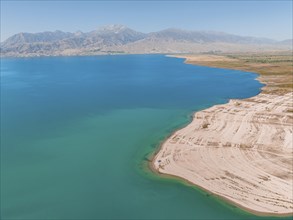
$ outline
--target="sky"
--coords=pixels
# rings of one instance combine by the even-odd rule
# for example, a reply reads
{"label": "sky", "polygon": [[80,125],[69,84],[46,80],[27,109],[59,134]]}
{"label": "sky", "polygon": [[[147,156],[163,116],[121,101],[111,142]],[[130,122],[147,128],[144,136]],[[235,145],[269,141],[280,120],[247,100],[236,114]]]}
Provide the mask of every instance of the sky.
{"label": "sky", "polygon": [[245,36],[249,36],[262,37],[280,40],[288,39],[292,38],[292,0],[229,0],[225,1],[217,0],[195,1],[168,1],[164,0],[158,1],[109,1],[79,0],[81,1],[33,0],[29,1],[1,0],[1,42],[14,34],[21,32],[36,32],[62,30],[68,32],[74,32],[79,30],[85,32],[94,30],[101,26],[112,24],[122,24],[138,31],[147,33],[162,30],[168,28],[177,28],[191,30],[201,30],[218,31]]}

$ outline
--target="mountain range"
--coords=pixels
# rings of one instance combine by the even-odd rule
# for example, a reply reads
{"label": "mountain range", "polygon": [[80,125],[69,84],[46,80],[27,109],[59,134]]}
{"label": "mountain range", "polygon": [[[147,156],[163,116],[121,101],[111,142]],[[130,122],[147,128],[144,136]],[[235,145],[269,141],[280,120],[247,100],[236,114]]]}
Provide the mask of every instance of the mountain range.
{"label": "mountain range", "polygon": [[281,41],[263,38],[240,36],[221,32],[205,31],[190,31],[172,28],[166,29],[161,31],[149,33],[142,33],[131,29],[122,25],[108,25],[93,31],[85,33],[80,31],[73,33],[60,31],[35,33],[22,33],[16,34],[1,43],[1,56],[14,57],[43,56],[59,56],[82,55],[90,55],[120,53],[132,54],[149,53],[203,53],[232,52],[253,51],[276,50],[292,50],[292,39]]}

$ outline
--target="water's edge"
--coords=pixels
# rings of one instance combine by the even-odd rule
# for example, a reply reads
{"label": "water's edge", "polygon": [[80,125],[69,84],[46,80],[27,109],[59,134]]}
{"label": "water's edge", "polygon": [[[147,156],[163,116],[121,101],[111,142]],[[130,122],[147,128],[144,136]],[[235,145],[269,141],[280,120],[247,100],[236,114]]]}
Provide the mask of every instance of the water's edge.
{"label": "water's edge", "polygon": [[[146,172],[148,172],[154,175],[162,178],[171,180],[184,185],[192,188],[205,195],[210,196],[215,200],[233,211],[247,216],[270,217],[279,219],[283,217],[291,217],[292,215],[291,213],[285,214],[281,214],[271,215],[266,213],[254,211],[254,210],[244,207],[222,196],[213,193],[205,188],[195,184],[184,178],[174,175],[161,173],[154,168],[153,162],[157,154],[161,149],[163,144],[176,132],[187,126],[192,123],[194,115],[198,112],[211,107],[219,105],[226,104],[231,100],[227,99],[223,103],[210,106],[210,107],[199,109],[195,111],[188,115],[189,121],[181,125],[176,128],[162,140],[157,144],[154,151],[149,153],[147,157],[147,162],[144,167]],[[251,97],[243,98],[243,100],[249,98],[256,97],[262,93],[262,89],[267,85],[260,81],[260,74],[254,72],[252,73],[256,75],[255,80],[259,81],[263,85],[260,92],[256,95]],[[188,63],[186,58],[180,58],[177,59],[183,59],[185,64],[200,66],[195,64]],[[246,72],[245,70],[241,72]],[[238,98],[237,100],[242,100]]]}

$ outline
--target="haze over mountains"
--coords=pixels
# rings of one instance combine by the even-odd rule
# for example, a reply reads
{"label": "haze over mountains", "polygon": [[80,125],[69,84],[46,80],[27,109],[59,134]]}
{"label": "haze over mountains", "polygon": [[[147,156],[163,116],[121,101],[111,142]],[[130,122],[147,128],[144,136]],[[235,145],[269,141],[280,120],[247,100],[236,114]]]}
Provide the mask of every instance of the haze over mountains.
{"label": "haze over mountains", "polygon": [[90,32],[85,33],[80,31],[73,33],[58,31],[53,32],[31,33],[21,33],[14,35],[1,43],[1,56],[21,57],[34,56],[57,56],[80,55],[90,55],[116,53],[195,53],[209,52],[211,53],[222,52],[261,51],[268,50],[292,50],[292,39],[282,41],[278,41],[264,38],[248,37],[239,36],[220,32],[204,31],[190,31],[172,28],[156,32],[148,33],[142,33],[131,29],[122,25],[109,25]]}

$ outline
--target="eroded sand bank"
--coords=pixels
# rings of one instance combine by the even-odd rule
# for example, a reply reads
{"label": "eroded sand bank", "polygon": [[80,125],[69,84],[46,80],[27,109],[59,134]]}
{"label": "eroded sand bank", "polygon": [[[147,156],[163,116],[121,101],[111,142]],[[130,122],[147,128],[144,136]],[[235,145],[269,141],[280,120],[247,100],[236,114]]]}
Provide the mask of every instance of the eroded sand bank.
{"label": "eroded sand bank", "polygon": [[163,143],[160,150],[153,159],[152,164],[153,168],[161,173],[177,176],[185,179],[192,183],[228,200],[253,213],[261,215],[291,215],[293,211],[293,148],[292,142],[293,106],[293,92],[284,95],[260,94],[255,97],[243,100],[230,100],[228,104],[218,105],[196,113],[191,123],[184,128],[177,131]]}

